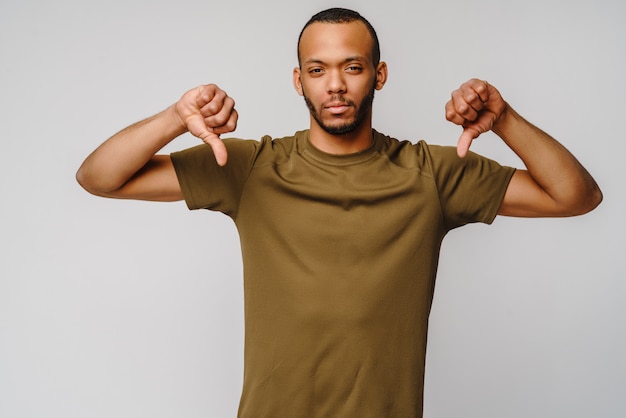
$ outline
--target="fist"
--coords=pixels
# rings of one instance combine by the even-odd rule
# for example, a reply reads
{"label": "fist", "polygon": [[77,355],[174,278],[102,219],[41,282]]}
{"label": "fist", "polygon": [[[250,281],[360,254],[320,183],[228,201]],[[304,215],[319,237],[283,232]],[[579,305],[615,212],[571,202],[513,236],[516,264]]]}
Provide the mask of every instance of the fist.
{"label": "fist", "polygon": [[226,148],[220,139],[221,134],[232,132],[236,129],[238,117],[234,100],[216,85],[211,84],[199,86],[185,93],[175,106],[178,115],[181,121],[186,127],[188,131],[212,147],[216,159],[219,165],[225,165],[227,160]]}
{"label": "fist", "polygon": [[504,111],[506,106],[505,102],[496,88],[484,81],[476,79],[472,79],[464,83],[456,90],[452,92],[451,98],[447,103],[445,107],[447,120],[462,127],[463,131],[458,141],[457,148],[457,154],[461,157],[465,157],[469,151],[472,141],[485,132],[491,130]]}

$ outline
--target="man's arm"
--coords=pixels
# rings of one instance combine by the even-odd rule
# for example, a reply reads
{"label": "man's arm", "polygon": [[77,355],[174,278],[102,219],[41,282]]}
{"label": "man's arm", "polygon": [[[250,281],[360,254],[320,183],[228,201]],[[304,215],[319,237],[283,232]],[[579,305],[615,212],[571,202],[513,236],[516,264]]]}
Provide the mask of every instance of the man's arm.
{"label": "man's arm", "polygon": [[557,217],[581,215],[594,209],[602,201],[602,194],[597,184],[588,172],[566,148],[547,134],[524,119],[505,102],[498,91],[486,82],[474,79],[465,83],[452,93],[452,99],[446,104],[446,119],[464,128],[457,147],[458,154],[462,157],[466,155],[473,140],[486,131],[491,130],[499,136],[523,161],[528,170],[517,170],[510,183],[499,211],[500,215],[524,217]]}
{"label": "man's arm", "polygon": [[188,131],[200,138],[212,147],[219,165],[225,165],[227,158],[226,149],[219,138],[220,134],[234,131],[238,116],[234,106],[234,101],[223,91],[214,85],[204,85],[188,91],[178,102],[156,115],[128,127],[111,137],[90,154],[78,170],[76,177],[81,186],[91,193],[99,196],[119,198],[161,201],[175,201],[183,198],[170,157],[166,155],[155,155],[158,151],[178,136]]}

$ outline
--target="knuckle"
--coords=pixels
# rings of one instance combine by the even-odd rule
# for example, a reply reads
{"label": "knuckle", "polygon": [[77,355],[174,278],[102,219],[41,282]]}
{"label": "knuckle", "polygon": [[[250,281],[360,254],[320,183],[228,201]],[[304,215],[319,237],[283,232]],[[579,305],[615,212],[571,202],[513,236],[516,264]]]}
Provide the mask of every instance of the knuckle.
{"label": "knuckle", "polygon": [[206,119],[207,125],[211,126],[212,127],[218,127],[222,126],[225,122],[225,120],[218,114],[219,115],[214,115],[209,117]]}

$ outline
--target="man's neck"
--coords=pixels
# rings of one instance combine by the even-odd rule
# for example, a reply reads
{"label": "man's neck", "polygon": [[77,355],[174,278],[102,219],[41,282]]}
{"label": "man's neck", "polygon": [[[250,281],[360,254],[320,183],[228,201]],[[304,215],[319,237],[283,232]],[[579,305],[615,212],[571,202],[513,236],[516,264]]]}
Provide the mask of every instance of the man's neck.
{"label": "man's neck", "polygon": [[338,135],[331,134],[322,129],[318,124],[313,121],[310,128],[309,140],[314,147],[328,154],[343,155],[358,153],[369,148],[373,141],[373,137],[371,123],[364,123],[349,133]]}

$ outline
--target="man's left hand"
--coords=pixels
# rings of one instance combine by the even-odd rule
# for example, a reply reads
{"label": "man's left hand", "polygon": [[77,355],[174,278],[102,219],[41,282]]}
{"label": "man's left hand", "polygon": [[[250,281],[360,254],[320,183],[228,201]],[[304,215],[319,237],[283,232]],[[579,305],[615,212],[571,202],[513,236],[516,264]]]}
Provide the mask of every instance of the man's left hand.
{"label": "man's left hand", "polygon": [[446,112],[446,119],[451,122],[463,127],[463,131],[458,141],[457,148],[457,154],[462,158],[466,156],[469,150],[472,141],[482,134],[492,129],[494,125],[499,119],[506,109],[507,105],[501,96],[498,90],[485,81],[476,79],[472,79],[462,84],[457,90],[452,92],[451,98],[445,106]]}

